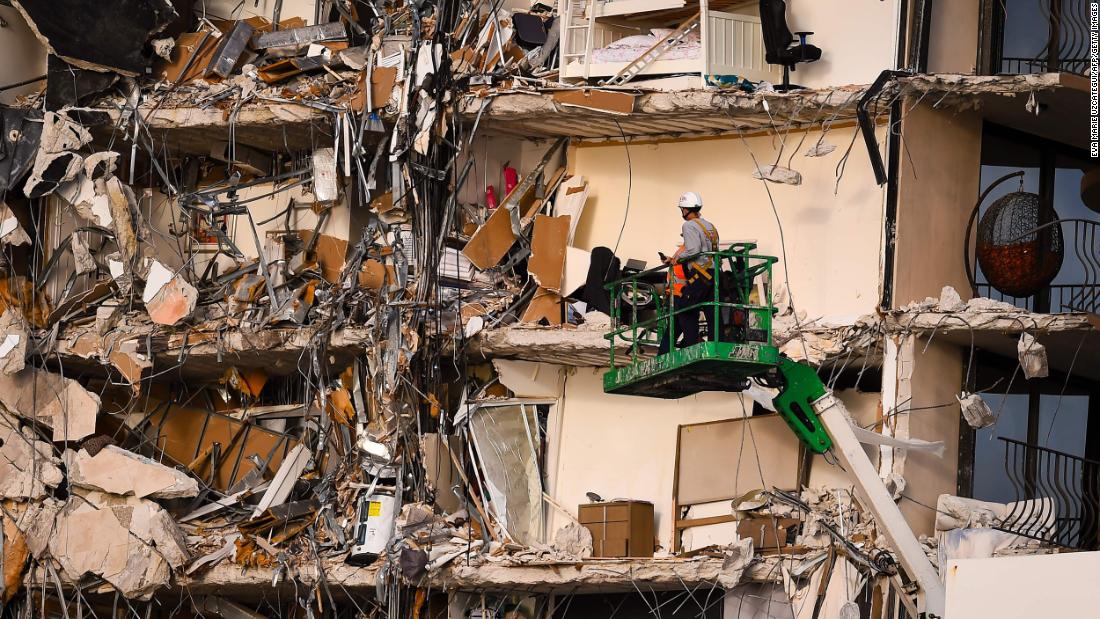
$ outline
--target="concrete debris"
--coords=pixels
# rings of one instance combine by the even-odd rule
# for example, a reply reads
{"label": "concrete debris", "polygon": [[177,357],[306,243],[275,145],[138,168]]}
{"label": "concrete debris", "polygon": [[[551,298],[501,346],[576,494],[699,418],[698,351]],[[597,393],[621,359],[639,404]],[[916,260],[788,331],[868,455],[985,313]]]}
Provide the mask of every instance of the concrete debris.
{"label": "concrete debris", "polygon": [[553,543],[554,548],[564,553],[583,559],[592,556],[592,534],[587,528],[577,522],[573,521],[566,524],[555,533]]}
{"label": "concrete debris", "polygon": [[192,315],[198,298],[198,291],[179,274],[174,274],[159,262],[154,260],[141,298],[148,310],[150,318],[154,323],[171,326]]}
{"label": "concrete debris", "polygon": [[170,515],[156,503],[135,497],[125,497],[94,491],[79,491],[57,516],[55,533],[49,544],[49,552],[60,564],[70,579],[77,580],[89,573],[104,579],[128,598],[149,599],[157,588],[167,585],[174,569],[182,567],[189,559],[186,541]]}
{"label": "concrete debris", "polygon": [[52,448],[48,443],[38,440],[35,433],[29,428],[21,428],[17,419],[0,414],[0,499],[19,499],[40,500],[48,496],[50,489],[58,487],[64,481],[60,467],[61,461],[53,455]]}
{"label": "concrete debris", "polygon": [[780,184],[801,185],[802,178],[800,173],[792,169],[776,165],[768,165],[757,168],[752,174],[753,178],[764,180],[771,182]]}
{"label": "concrete debris", "polygon": [[152,460],[113,445],[108,445],[93,455],[82,449],[77,451],[66,451],[64,458],[69,483],[78,487],[123,496],[133,496],[139,498],[169,499],[193,497],[199,493],[198,482],[184,472],[167,467]]}
{"label": "concrete debris", "polygon": [[0,374],[0,403],[8,412],[26,420],[42,424],[52,429],[54,442],[77,441],[93,434],[96,428],[96,421],[100,408],[100,397],[86,390],[76,381],[51,372],[31,367],[27,367],[12,375]]}
{"label": "concrete debris", "polygon": [[0,373],[10,376],[19,372],[25,367],[28,340],[29,338],[24,320],[19,315],[16,311],[9,309],[0,314]]}
{"label": "concrete debris", "polygon": [[[0,109],[0,495],[4,502],[2,607],[21,617],[31,608],[109,615],[132,599],[187,599],[178,612],[238,619],[291,615],[413,618],[441,615],[444,596],[464,617],[509,603],[517,616],[542,606],[538,596],[722,587],[725,607],[846,618],[895,583],[893,548],[848,487],[804,487],[812,477],[839,474],[821,457],[782,487],[705,493],[708,500],[673,506],[659,493],[683,488],[674,420],[738,417],[707,397],[631,403],[603,393],[597,374],[612,364],[657,367],[659,317],[675,290],[653,244],[679,221],[638,222],[669,187],[653,174],[653,149],[692,156],[746,130],[753,145],[777,138],[758,165],[698,170],[697,181],[729,180],[834,189],[854,202],[845,222],[880,215],[882,191],[843,174],[849,130],[858,110],[885,118],[894,99],[910,116],[888,127],[898,139],[923,109],[912,94],[961,108],[995,89],[1031,94],[1037,112],[1062,78],[1035,76],[900,77],[870,101],[863,85],[782,89],[777,68],[760,61],[747,77],[632,74],[629,90],[601,87],[615,72],[578,75],[571,32],[586,27],[568,5],[410,2],[246,3],[236,8],[175,0],[12,0],[43,56],[8,63],[46,69]],[[1042,377],[1061,346],[1051,333],[1094,329],[1087,314],[1038,314],[989,299],[964,299],[954,288],[901,308],[876,310],[887,280],[867,280],[795,306],[790,287],[827,290],[802,254],[766,276],[741,262],[781,253],[768,223],[723,232],[721,246],[757,243],[717,271],[723,305],[714,335],[738,364],[750,353],[804,361],[865,407],[852,431],[867,445],[880,447],[880,477],[897,500],[920,484],[907,466],[926,467],[954,441],[916,439],[929,429],[887,410],[886,394],[902,395],[919,373],[884,376],[896,338],[972,330],[1013,334],[1025,377]],[[945,557],[991,555],[1025,546],[987,531],[1004,524],[1012,506],[941,497],[937,542]],[[786,225],[789,239],[821,238],[831,212],[804,195]],[[720,378],[749,403],[774,412],[777,378],[757,362],[751,381]],[[665,67],[713,66],[714,47],[697,33],[685,38]],[[982,429],[996,420],[980,396],[964,391],[957,396],[966,423]],[[597,489],[604,519],[579,524],[579,507]],[[812,259],[828,265],[875,261],[844,252]],[[658,40],[658,28],[610,42],[622,54],[629,39]],[[604,41],[613,20],[585,18]],[[669,412],[660,424],[621,422]],[[631,4],[601,2],[605,18]],[[613,282],[635,275],[637,286],[614,291]],[[633,321],[631,336],[608,334]],[[1052,498],[1019,505],[1048,507]]]}
{"label": "concrete debris", "polygon": [[1027,379],[1048,377],[1049,373],[1049,368],[1046,348],[1031,334],[1025,332],[1020,335],[1017,346],[1017,351],[1021,369]]}
{"label": "concrete debris", "polygon": [[32,241],[13,214],[0,221],[0,243],[13,246],[29,245]]}
{"label": "concrete debris", "polygon": [[959,402],[963,417],[971,428],[975,429],[979,429],[991,426],[996,422],[997,417],[980,395],[975,393],[968,393],[964,391],[955,397]]}

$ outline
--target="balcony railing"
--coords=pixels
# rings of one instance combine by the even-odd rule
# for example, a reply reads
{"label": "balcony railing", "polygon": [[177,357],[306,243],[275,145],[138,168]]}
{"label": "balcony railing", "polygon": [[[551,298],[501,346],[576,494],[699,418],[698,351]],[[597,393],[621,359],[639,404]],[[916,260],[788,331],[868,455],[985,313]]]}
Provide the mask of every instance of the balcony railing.
{"label": "balcony railing", "polygon": [[1014,489],[1017,500],[1010,504],[1007,513],[995,528],[1057,546],[1085,550],[1095,550],[1099,547],[1097,535],[1100,518],[1100,463],[1063,452],[1001,437],[1005,447],[1005,460],[1006,474]]}
{"label": "balcony railing", "polygon": [[1016,297],[999,292],[986,282],[980,281],[974,282],[976,293],[980,296],[1001,300],[1032,311],[1053,313],[1076,312],[1100,313],[1100,221],[1080,219],[1060,219],[1035,228],[1020,235],[1019,241],[1030,240],[1041,230],[1054,226],[1061,226],[1064,251],[1064,256],[1059,278],[1038,294],[1031,297]]}
{"label": "balcony railing", "polygon": [[982,63],[987,72],[1005,74],[1023,74],[1057,72],[1084,74],[1089,65],[1090,27],[1088,10],[1090,0],[989,0],[986,21],[987,34],[984,38],[992,48],[982,51],[990,57]]}

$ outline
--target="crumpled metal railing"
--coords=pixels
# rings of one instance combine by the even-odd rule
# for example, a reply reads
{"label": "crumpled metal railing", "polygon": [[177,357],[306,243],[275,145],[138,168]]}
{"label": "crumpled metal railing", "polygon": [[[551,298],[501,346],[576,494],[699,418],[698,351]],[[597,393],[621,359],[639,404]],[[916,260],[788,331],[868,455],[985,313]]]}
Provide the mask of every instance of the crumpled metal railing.
{"label": "crumpled metal railing", "polygon": [[[1056,278],[1054,283],[1049,286],[1050,298],[1049,313],[1084,312],[1097,313],[1100,309],[1100,221],[1083,219],[1059,219],[1028,231],[1019,238],[1028,238],[1044,228],[1052,226],[1061,226],[1065,255],[1062,266],[1062,274],[1071,273],[1070,268],[1076,271],[1070,282],[1061,282]],[[1011,303],[1018,306],[1034,309],[1027,298],[1015,297],[999,292],[988,283],[979,281],[976,285],[978,295]]]}
{"label": "crumpled metal railing", "polygon": [[1095,550],[1098,546],[1097,534],[1100,517],[1100,462],[1016,440],[1000,437],[1005,445],[1005,471],[1016,493],[1017,501],[1008,504],[1004,517],[994,526],[998,529],[1058,546],[1086,550]]}

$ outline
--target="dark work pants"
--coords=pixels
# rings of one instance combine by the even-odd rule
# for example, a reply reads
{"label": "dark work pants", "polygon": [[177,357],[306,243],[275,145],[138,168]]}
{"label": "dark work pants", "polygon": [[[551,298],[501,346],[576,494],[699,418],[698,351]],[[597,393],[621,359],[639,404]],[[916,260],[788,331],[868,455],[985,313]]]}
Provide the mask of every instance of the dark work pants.
{"label": "dark work pants", "polygon": [[[672,322],[673,333],[672,340],[677,342],[676,348],[684,348],[700,342],[699,323],[701,312],[707,311],[708,338],[713,341],[715,329],[712,305],[676,314]],[[713,280],[698,276],[695,280],[685,285],[681,296],[675,298],[674,309],[680,309],[708,301],[713,300]],[[662,337],[659,347],[659,355],[669,352],[669,338],[667,333]]]}

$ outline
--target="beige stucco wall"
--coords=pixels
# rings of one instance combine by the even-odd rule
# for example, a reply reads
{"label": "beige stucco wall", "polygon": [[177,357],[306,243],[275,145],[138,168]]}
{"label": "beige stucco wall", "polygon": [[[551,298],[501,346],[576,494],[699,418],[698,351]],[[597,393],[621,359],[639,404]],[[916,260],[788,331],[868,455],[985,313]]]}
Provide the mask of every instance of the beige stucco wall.
{"label": "beige stucco wall", "polygon": [[896,307],[930,296],[938,297],[943,285],[952,285],[964,298],[968,298],[970,289],[965,273],[963,250],[967,221],[979,191],[981,145],[981,119],[978,113],[933,109],[928,101],[914,108],[911,101],[904,106],[908,111],[902,123],[903,146],[900,168],[893,300]]}
{"label": "beige stucco wall", "polygon": [[[196,0],[194,6],[196,14],[202,15],[204,11],[212,17],[242,19],[254,16],[260,16],[271,19],[277,0],[249,0],[242,3],[238,0]],[[307,24],[314,24],[314,19],[316,0],[283,0],[281,12],[281,19],[286,19],[292,17],[300,17],[306,20]],[[238,7],[237,12],[232,12]]]}
{"label": "beige stucco wall", "polygon": [[[782,257],[779,228],[767,195],[770,189],[785,235],[790,282],[797,308],[811,317],[847,318],[872,312],[878,301],[884,193],[875,183],[862,141],[854,145],[835,196],[836,167],[855,131],[854,126],[830,130],[825,140],[838,148],[826,157],[806,158],[802,153],[820,138],[820,132],[790,133],[782,157],[782,166],[794,152],[791,166],[802,174],[802,185],[765,184],[751,176],[755,168],[750,151],[765,166],[776,160],[783,139],[769,136],[629,144],[629,167],[626,147],[621,143],[582,145],[575,150],[572,162],[573,171],[589,180],[590,194],[573,243],[586,250],[601,245],[613,248],[626,218],[617,256],[644,260],[651,266],[656,264],[659,249],[669,255],[679,245],[682,220],[676,206],[679,195],[689,189],[700,193],[704,201],[703,215],[717,226],[723,242],[752,240],[758,243],[760,253]],[[782,286],[785,280],[781,263],[775,271],[776,282]],[[629,210],[627,215],[628,168],[631,172]]]}
{"label": "beige stucco wall", "polygon": [[818,62],[799,64],[791,76],[791,82],[814,88],[850,84],[870,84],[882,70],[895,68],[900,0],[884,0],[853,2],[853,0],[787,0],[787,20],[791,31],[813,31],[808,42],[822,49],[822,57]]}
{"label": "beige stucco wall", "polygon": [[928,71],[934,73],[952,73],[973,74],[975,70],[978,46],[979,16],[979,0],[935,0],[932,4],[932,23],[930,33],[928,63]]}
{"label": "beige stucco wall", "polygon": [[[0,86],[16,83],[46,74],[46,52],[21,15],[15,8],[8,6],[0,6],[0,19],[7,23],[6,27],[0,28],[0,59],[5,59],[0,64]],[[25,86],[0,92],[0,104],[11,105],[18,96],[32,93],[44,88],[45,80]]]}
{"label": "beige stucco wall", "polygon": [[906,455],[903,472],[907,485],[904,494],[918,502],[902,500],[900,504],[901,510],[916,533],[929,535],[933,534],[935,513],[925,505],[934,507],[940,494],[956,494],[960,411],[955,397],[961,390],[966,352],[955,345],[934,340],[926,349],[926,340],[917,340],[913,348],[912,401],[907,418],[909,437],[932,441],[945,441],[945,451],[942,458],[932,454],[911,451]]}
{"label": "beige stucco wall", "polygon": [[[549,492],[556,502],[575,515],[577,506],[588,501],[584,493],[593,491],[605,498],[626,498],[649,501],[654,504],[656,534],[664,549],[671,548],[673,522],[672,505],[678,425],[741,417],[743,413],[739,395],[711,392],[676,400],[668,400],[604,394],[602,387],[602,369],[579,368],[565,380],[563,396],[555,409],[549,431]],[[873,421],[879,395],[846,391],[838,395],[863,424]],[[811,484],[844,487],[852,485],[821,458],[815,458],[811,474]],[[551,510],[550,536],[568,520],[556,510]],[[746,466],[755,466],[756,458],[746,445],[745,452]],[[774,445],[756,445],[759,450],[773,449]],[[718,513],[730,513],[727,503]],[[751,411],[751,401],[746,398],[745,408]],[[797,452],[792,450],[791,457],[797,458]]]}

